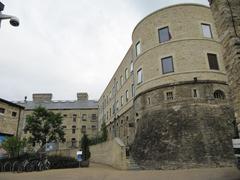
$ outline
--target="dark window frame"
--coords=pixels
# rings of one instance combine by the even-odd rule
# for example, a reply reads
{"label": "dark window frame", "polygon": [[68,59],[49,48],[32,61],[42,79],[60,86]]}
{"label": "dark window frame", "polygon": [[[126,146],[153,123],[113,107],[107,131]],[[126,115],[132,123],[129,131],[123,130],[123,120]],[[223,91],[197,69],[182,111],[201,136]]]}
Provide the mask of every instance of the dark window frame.
{"label": "dark window frame", "polygon": [[[167,56],[169,57],[165,57],[161,59],[162,70],[162,74],[166,74],[175,72],[174,68],[173,57],[174,56]],[[164,72],[164,67],[163,62],[164,60],[168,59],[171,58],[172,71]]]}
{"label": "dark window frame", "polygon": [[[220,70],[218,59],[218,58],[217,54],[211,53],[207,53],[208,63],[210,70]],[[216,59],[211,59],[213,57]]]}
{"label": "dark window frame", "polygon": [[[162,43],[170,41],[172,38],[170,31],[170,30],[169,26],[164,26],[166,27],[159,28],[158,31],[159,43]],[[168,40],[165,40],[161,41],[161,38],[160,31],[166,29],[168,30]]]}
{"label": "dark window frame", "polygon": [[[135,52],[137,58],[141,53],[141,43],[142,42],[138,41],[135,46]],[[139,44],[140,45],[139,52],[138,52],[137,48]]]}

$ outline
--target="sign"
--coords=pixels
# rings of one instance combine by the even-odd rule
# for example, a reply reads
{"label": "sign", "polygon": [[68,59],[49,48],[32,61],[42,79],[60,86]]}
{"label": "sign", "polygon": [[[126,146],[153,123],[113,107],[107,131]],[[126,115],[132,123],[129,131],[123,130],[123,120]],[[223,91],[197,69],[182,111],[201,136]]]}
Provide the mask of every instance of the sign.
{"label": "sign", "polygon": [[79,162],[82,161],[82,151],[77,151],[77,159]]}
{"label": "sign", "polygon": [[233,148],[240,148],[240,139],[232,139]]}

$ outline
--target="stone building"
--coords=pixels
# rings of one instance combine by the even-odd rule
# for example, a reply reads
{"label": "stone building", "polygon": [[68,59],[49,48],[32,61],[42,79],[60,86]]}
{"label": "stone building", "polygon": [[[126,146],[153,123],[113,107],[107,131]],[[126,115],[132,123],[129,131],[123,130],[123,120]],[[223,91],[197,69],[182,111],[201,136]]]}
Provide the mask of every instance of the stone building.
{"label": "stone building", "polygon": [[[16,136],[20,136],[21,134],[21,129],[19,125],[23,118],[24,107],[6,100],[0,98],[0,145],[4,139],[5,140],[7,137]],[[2,156],[3,150],[0,149],[0,157]]]}
{"label": "stone building", "polygon": [[180,4],[161,9],[149,15],[139,22],[132,33],[132,44],[100,98],[99,103],[99,124],[105,121],[108,128],[109,139],[120,137],[126,145],[130,146],[130,153],[139,165],[146,168],[168,168],[191,167],[202,165],[206,166],[225,165],[232,162],[233,157],[231,141],[234,132],[232,122],[234,118],[232,107],[229,103],[229,90],[221,48],[211,12],[208,6],[193,4]]}
{"label": "stone building", "polygon": [[[22,132],[25,126],[26,116],[32,113],[35,108],[41,106],[55,113],[61,113],[63,117],[63,123],[65,135],[66,142],[58,145],[60,149],[70,148],[74,148],[79,147],[79,143],[83,134],[86,133],[89,138],[95,137],[97,134],[98,122],[97,124],[98,112],[98,106],[97,101],[91,100],[88,99],[88,93],[77,93],[77,100],[67,101],[52,101],[52,94],[33,94],[32,101],[17,102],[21,105],[25,107],[24,120],[22,126]],[[26,137],[30,135],[25,132],[22,137]]]}
{"label": "stone building", "polygon": [[227,73],[228,78],[228,82],[230,86],[235,113],[236,118],[239,130],[240,130],[240,72],[240,16],[240,0],[209,0],[211,7],[212,12],[215,22],[219,36],[219,38],[223,48],[223,57],[224,63]]}

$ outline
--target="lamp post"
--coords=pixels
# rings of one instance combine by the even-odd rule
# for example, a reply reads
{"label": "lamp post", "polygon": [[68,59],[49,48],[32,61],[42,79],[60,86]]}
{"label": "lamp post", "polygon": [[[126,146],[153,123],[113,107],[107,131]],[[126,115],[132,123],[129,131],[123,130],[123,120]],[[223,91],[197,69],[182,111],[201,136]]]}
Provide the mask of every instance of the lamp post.
{"label": "lamp post", "polygon": [[5,5],[4,4],[0,2],[0,28],[1,26],[1,21],[3,20],[10,19],[10,21],[9,21],[11,25],[17,27],[15,26],[19,26],[20,23],[18,18],[14,16],[10,15],[2,14],[3,9],[4,11],[4,7]]}

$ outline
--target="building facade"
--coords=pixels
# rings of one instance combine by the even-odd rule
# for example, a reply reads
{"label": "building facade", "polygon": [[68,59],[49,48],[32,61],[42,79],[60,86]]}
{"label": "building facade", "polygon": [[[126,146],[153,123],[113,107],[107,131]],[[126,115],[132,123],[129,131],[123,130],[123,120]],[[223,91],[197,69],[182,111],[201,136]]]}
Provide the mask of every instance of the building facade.
{"label": "building facade", "polygon": [[[0,98],[0,144],[8,137],[14,136],[18,136],[18,138],[21,134],[21,127],[19,126],[21,121],[23,120],[23,117],[24,107],[6,100]],[[4,152],[1,148],[0,150],[0,159],[3,154]]]}
{"label": "building facade", "polygon": [[212,12],[215,22],[219,36],[223,49],[224,64],[227,72],[228,80],[230,86],[235,113],[237,123],[239,131],[240,129],[240,77],[239,73],[240,69],[240,0],[209,0],[211,7]]}
{"label": "building facade", "polygon": [[[77,100],[67,101],[52,101],[52,94],[33,94],[33,101],[29,101],[19,102],[18,103],[25,107],[24,116],[24,120],[22,126],[22,132],[25,126],[26,116],[31,114],[35,108],[40,106],[45,108],[55,113],[61,113],[63,117],[63,124],[65,135],[66,142],[59,144],[59,149],[72,148],[76,148],[80,146],[79,143],[83,135],[83,134],[87,134],[89,138],[93,138],[97,135],[97,131],[98,125],[97,121],[98,115],[98,108],[97,101],[92,100],[88,100],[88,93],[77,93]],[[27,137],[31,134],[24,132],[22,137]]]}
{"label": "building facade", "polygon": [[229,91],[221,48],[211,12],[208,6],[193,4],[181,4],[164,8],[149,15],[139,22],[132,33],[132,44],[128,51],[100,98],[99,103],[99,124],[105,121],[108,128],[109,139],[117,136],[121,138],[125,144],[130,146],[134,159],[143,166],[157,168],[165,166],[170,163],[177,167],[193,164],[205,164],[224,163],[232,159],[231,140],[233,133],[233,112],[229,100]]}

